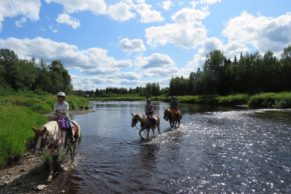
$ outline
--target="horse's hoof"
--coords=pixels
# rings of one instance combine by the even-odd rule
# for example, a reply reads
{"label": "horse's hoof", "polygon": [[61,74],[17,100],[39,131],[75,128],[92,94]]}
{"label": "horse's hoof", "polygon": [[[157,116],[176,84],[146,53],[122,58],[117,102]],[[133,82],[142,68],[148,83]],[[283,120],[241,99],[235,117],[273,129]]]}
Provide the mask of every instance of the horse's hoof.
{"label": "horse's hoof", "polygon": [[47,179],[47,182],[51,182],[53,177],[52,175],[49,175]]}

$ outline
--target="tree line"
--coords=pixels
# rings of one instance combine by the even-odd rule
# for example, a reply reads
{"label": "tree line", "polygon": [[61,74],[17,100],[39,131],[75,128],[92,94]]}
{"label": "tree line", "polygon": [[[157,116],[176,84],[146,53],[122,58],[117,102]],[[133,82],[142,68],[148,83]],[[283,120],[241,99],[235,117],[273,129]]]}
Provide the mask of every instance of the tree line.
{"label": "tree line", "polygon": [[220,50],[214,50],[208,54],[202,70],[200,69],[196,72],[191,72],[188,78],[180,77],[174,77],[170,80],[169,95],[211,95],[215,94],[224,95],[242,93],[252,94],[264,92],[268,92],[291,91],[291,46],[289,46],[283,50],[280,60],[272,53],[274,52],[268,51],[262,55],[258,52],[251,54],[247,53],[243,56],[242,52],[238,60],[236,55],[233,60],[227,59]]}
{"label": "tree line", "polygon": [[166,89],[161,89],[159,85],[159,83],[147,83],[145,87],[139,86],[132,88],[127,89],[127,88],[108,87],[105,89],[99,89],[97,88],[94,92],[93,90],[89,91],[76,91],[77,94],[80,95],[91,97],[106,97],[122,95],[134,95],[150,97],[151,96],[157,96],[168,93],[168,90]]}
{"label": "tree line", "polygon": [[24,90],[28,90],[37,91],[35,90],[45,91],[51,93],[55,93],[59,91],[63,91],[69,94],[73,89],[71,82],[71,78],[68,72],[60,60],[54,60],[48,65],[44,63],[44,60],[40,60],[38,63],[33,57],[31,60],[19,59],[15,52],[11,50],[7,49],[0,49],[0,86],[5,89]]}

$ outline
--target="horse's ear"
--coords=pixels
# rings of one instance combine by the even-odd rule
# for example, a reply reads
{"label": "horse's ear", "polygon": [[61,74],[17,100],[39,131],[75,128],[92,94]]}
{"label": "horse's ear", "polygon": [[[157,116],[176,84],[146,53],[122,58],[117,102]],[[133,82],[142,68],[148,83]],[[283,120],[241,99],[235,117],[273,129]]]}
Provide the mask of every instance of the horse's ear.
{"label": "horse's ear", "polygon": [[131,113],[132,116],[135,116],[133,115],[135,114]]}
{"label": "horse's ear", "polygon": [[38,131],[34,128],[31,129],[35,132]]}
{"label": "horse's ear", "polygon": [[46,132],[47,130],[46,126],[45,128],[44,126],[43,131]]}

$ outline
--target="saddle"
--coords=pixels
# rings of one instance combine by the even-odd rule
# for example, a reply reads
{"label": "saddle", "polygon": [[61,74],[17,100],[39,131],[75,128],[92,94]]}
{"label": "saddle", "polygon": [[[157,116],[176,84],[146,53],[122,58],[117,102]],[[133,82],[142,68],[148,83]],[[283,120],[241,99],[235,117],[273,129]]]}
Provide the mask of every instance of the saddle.
{"label": "saddle", "polygon": [[61,117],[57,119],[57,121],[58,125],[61,130],[67,130],[71,128],[73,136],[75,136],[75,135],[77,132],[77,126],[72,122],[68,120],[70,119],[63,118]]}
{"label": "saddle", "polygon": [[157,116],[153,115],[147,115],[148,120],[154,125],[157,121],[158,120]]}
{"label": "saddle", "polygon": [[173,115],[178,118],[179,117],[181,113],[179,109],[177,108],[173,109],[170,109],[170,111],[172,114]]}

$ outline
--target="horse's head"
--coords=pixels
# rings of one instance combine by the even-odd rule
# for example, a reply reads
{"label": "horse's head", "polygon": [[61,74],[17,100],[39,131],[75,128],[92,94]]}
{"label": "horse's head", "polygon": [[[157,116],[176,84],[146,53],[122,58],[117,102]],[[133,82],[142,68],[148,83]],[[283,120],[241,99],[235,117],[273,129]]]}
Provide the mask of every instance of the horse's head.
{"label": "horse's head", "polygon": [[131,127],[135,127],[138,122],[140,119],[139,115],[137,114],[132,114],[132,118]]}
{"label": "horse's head", "polygon": [[32,129],[35,134],[34,136],[35,146],[35,150],[36,152],[40,150],[44,147],[46,139],[47,139],[48,135],[48,131],[46,127],[44,126],[41,127],[36,129],[34,128],[32,128]]}
{"label": "horse's head", "polygon": [[164,112],[164,118],[167,122],[168,121],[170,116],[170,112],[169,109],[166,109]]}

